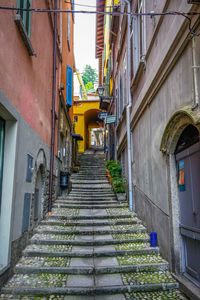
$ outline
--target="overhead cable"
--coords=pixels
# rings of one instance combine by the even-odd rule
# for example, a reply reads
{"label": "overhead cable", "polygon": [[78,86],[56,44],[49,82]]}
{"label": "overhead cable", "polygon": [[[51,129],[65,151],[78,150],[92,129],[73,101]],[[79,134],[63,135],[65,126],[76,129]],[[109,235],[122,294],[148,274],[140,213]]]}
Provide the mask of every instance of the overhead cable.
{"label": "overhead cable", "polygon": [[199,36],[200,34],[195,33],[192,28],[192,21],[190,17],[188,16],[193,16],[197,15],[200,16],[200,12],[180,12],[176,11],[158,12],[147,12],[143,13],[129,12],[131,13],[126,12],[114,11],[110,12],[104,11],[100,11],[74,10],[68,10],[58,9],[60,10],[54,9],[46,9],[26,8],[21,8],[4,6],[0,6],[0,10],[21,11],[41,13],[54,13],[54,12],[59,13],[63,13],[84,14],[89,14],[106,15],[117,16],[124,15],[126,16],[131,15],[131,17],[142,16],[148,16],[152,17],[157,16],[172,16],[170,15],[177,16],[181,16],[187,19],[189,23],[188,26],[189,26],[189,30],[192,36]]}

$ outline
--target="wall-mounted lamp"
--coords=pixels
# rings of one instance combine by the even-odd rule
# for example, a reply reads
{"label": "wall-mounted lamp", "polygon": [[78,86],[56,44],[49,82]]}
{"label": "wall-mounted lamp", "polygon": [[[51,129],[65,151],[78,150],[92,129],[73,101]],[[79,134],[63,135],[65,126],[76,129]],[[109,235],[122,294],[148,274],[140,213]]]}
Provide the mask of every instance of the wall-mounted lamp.
{"label": "wall-mounted lamp", "polygon": [[98,90],[97,88],[99,96],[100,97],[102,97],[104,93],[104,86],[103,85],[99,85]]}

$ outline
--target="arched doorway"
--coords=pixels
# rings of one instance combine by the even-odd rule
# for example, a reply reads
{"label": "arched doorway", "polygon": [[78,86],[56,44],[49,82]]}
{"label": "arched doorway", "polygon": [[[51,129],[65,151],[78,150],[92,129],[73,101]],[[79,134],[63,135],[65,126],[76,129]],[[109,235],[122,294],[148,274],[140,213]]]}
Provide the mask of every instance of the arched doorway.
{"label": "arched doorway", "polygon": [[199,257],[200,251],[200,141],[199,130],[193,125],[189,124],[183,131],[179,139],[176,147],[175,154],[177,164],[178,182],[178,188],[180,208],[180,230],[182,242],[183,270],[185,276],[200,285],[200,261]]}
{"label": "arched doorway", "polygon": [[182,274],[198,286],[200,285],[200,262],[199,258],[200,248],[200,167],[200,115],[199,111],[195,111],[189,107],[184,107],[184,108],[176,112],[169,121],[165,129],[160,147],[161,151],[169,157],[169,172],[170,184],[171,212],[172,230],[171,234],[173,241],[173,259],[174,271],[179,274]]}
{"label": "arched doorway", "polygon": [[85,147],[86,149],[95,148],[103,148],[103,133],[104,135],[103,121],[98,118],[98,115],[100,111],[99,109],[91,109],[87,111],[86,111],[84,116],[85,120],[85,124],[86,134],[85,133],[86,138],[85,143]]}

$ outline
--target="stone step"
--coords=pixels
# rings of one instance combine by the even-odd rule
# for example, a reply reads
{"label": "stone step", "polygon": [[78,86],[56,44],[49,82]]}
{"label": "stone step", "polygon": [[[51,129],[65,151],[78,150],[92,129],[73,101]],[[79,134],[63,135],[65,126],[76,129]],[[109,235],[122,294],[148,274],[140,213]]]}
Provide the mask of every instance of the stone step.
{"label": "stone step", "polygon": [[71,179],[72,185],[73,183],[76,184],[91,184],[89,185],[94,184],[102,184],[100,185],[104,184],[107,184],[108,182],[108,180],[88,180],[90,179],[81,180]]}
{"label": "stone step", "polygon": [[[86,251],[66,252],[59,252],[39,251],[31,251],[25,250],[23,253],[25,257],[66,257],[70,258],[75,257],[87,258],[104,257],[115,257],[122,256],[127,255],[125,256],[136,255],[134,256],[141,255],[155,255],[159,254],[159,249],[160,248],[157,247],[153,248],[147,248],[136,250],[122,250],[104,251],[106,250],[100,251],[93,251],[91,248],[91,251]],[[28,261],[26,258],[26,263],[27,265]]]}
{"label": "stone step", "polygon": [[48,219],[50,220],[41,221],[40,225],[52,225],[77,226],[102,226],[121,225],[142,224],[141,220],[140,220],[137,218],[130,218],[126,219],[123,219],[110,221],[100,220],[101,221],[93,220],[82,220],[82,222],[78,221],[74,222],[72,220],[68,220],[68,222],[65,221],[67,220],[56,220]]}
{"label": "stone step", "polygon": [[[126,298],[129,299],[135,300],[136,299],[166,299],[187,300],[188,300],[179,290],[175,289],[170,289],[172,290],[162,291],[158,291],[148,292],[148,294],[145,292],[135,292],[133,291],[129,293],[126,293]],[[71,295],[67,296],[63,295],[59,295],[59,300],[94,300],[94,296],[89,296],[85,295],[84,299],[82,295],[77,295],[73,296]],[[109,294],[105,294],[103,295],[103,299],[108,300],[125,300],[125,296],[121,293],[116,293],[118,294],[114,294],[114,296]],[[33,298],[34,295],[25,295],[25,299],[22,295],[17,295],[17,299],[29,300],[33,300]],[[6,295],[7,299],[4,294],[1,299],[6,299],[16,300],[16,295],[12,295],[8,294]],[[40,299],[44,300],[55,299],[55,295],[48,295],[48,299],[47,297],[40,297],[34,298],[35,299]],[[101,294],[100,296],[95,296],[95,299],[102,300]]]}
{"label": "stone step", "polygon": [[91,184],[74,183],[73,186],[73,188],[81,190],[82,189],[86,190],[90,190],[94,191],[95,189],[99,191],[100,192],[102,190],[111,190],[111,185],[108,183],[97,184],[93,184],[89,183]]}
{"label": "stone step", "polygon": [[80,188],[76,187],[78,188],[73,187],[71,193],[75,192],[78,193],[89,194],[87,193],[96,194],[102,194],[113,193],[113,191],[111,185],[109,185],[109,187],[101,189],[97,188],[87,188],[83,189],[79,187]]}
{"label": "stone step", "polygon": [[97,199],[92,200],[94,199],[86,199],[88,198],[84,199],[78,198],[72,199],[71,198],[64,200],[60,200],[60,199],[55,202],[55,204],[74,204],[72,205],[76,204],[76,205],[78,204],[89,205],[87,204],[92,205],[97,205],[114,204],[119,204],[119,201],[113,198],[114,199],[109,199],[105,200],[99,199],[95,200]]}
{"label": "stone step", "polygon": [[106,208],[104,209],[109,208],[126,208],[129,206],[126,204],[121,204],[118,202],[115,204],[110,204],[104,205],[106,204],[99,205],[101,204],[96,205],[92,205],[74,204],[76,203],[72,204],[67,205],[69,204],[53,204],[53,208],[71,208],[88,209],[101,209]]}
{"label": "stone step", "polygon": [[56,239],[54,235],[47,235],[35,234],[30,240],[30,245],[52,245],[78,246],[97,246],[116,245],[120,245],[129,243],[135,243],[133,244],[140,243],[148,243],[150,240],[148,235],[146,234],[135,234],[135,236],[129,239],[123,238],[125,239],[105,239],[103,236],[102,239],[88,240],[75,240],[71,238],[74,238],[70,236],[69,239],[60,239],[64,236],[62,234],[61,238],[59,235]]}
{"label": "stone step", "polygon": [[[102,195],[106,197],[110,197],[115,196],[115,194],[111,188],[109,191],[104,192],[103,190],[99,192],[97,191],[94,192],[90,191],[92,192],[87,191],[83,190],[85,191],[80,192],[80,190],[73,190],[67,195],[65,196],[81,196],[79,195],[87,197],[89,196],[92,197],[102,197]],[[62,197],[61,195],[59,198]]]}
{"label": "stone step", "polygon": [[124,214],[116,215],[118,214],[106,215],[79,215],[73,216],[59,215],[55,215],[47,216],[47,219],[53,219],[70,220],[98,220],[115,219],[122,219],[135,217],[138,216],[134,213],[130,214]]}
{"label": "stone step", "polygon": [[[139,243],[129,243],[125,244],[109,245],[101,246],[103,245],[93,246],[95,247],[90,246],[86,245],[85,247],[84,245],[78,246],[74,245],[73,252],[79,251],[85,252],[89,251],[93,251],[93,247],[95,251],[105,251],[109,250],[109,251],[114,249],[118,251],[119,250],[141,250],[145,249],[150,248],[150,243],[148,242],[141,242]],[[34,253],[37,252],[46,252],[51,254],[52,253],[60,253],[62,256],[62,252],[71,252],[72,250],[72,245],[45,245],[29,244],[24,251],[25,253],[28,252]]]}
{"label": "stone step", "polygon": [[61,230],[51,229],[53,230],[47,229],[35,229],[34,232],[37,233],[45,234],[64,235],[97,235],[116,234],[137,233],[146,233],[147,231],[145,227],[139,224],[138,225],[138,226],[132,229],[96,229],[96,230],[91,228],[91,230]]}
{"label": "stone step", "polygon": [[[168,269],[168,264],[166,263],[159,263],[157,264],[146,264],[140,265],[118,266],[112,266],[94,267],[90,266],[86,267],[82,266],[81,269],[79,266],[69,267],[59,267],[37,266],[39,267],[31,266],[16,266],[14,270],[15,273],[22,274],[37,274],[41,273],[52,274],[63,274],[78,275],[83,274],[87,275],[98,274],[114,274],[119,273],[125,275],[127,275],[127,273],[134,273],[136,274],[131,274],[136,277],[139,272],[145,272],[147,277],[151,273],[155,272],[159,272],[160,274],[164,274]],[[131,281],[131,278],[128,280]]]}
{"label": "stone step", "polygon": [[[35,287],[25,285],[20,287],[6,287],[1,290],[3,294],[26,295],[40,296],[59,295],[79,295],[83,296],[94,295],[103,295],[107,294],[112,295],[120,293],[135,292],[147,292],[164,291],[178,288],[178,283],[162,283],[144,284],[122,285],[118,285],[112,286],[114,285],[103,287],[93,287],[92,285],[89,287],[80,287],[80,285],[77,287],[54,287],[53,285],[50,287],[43,286],[45,287],[38,287],[37,283],[38,280],[36,275]],[[57,273],[55,277],[58,281]],[[64,286],[64,279],[63,284]],[[67,277],[66,280],[67,282]]]}
{"label": "stone step", "polygon": [[108,201],[102,200],[97,200],[99,201],[93,200],[81,200],[81,198],[76,198],[76,200],[71,199],[63,200],[58,200],[54,203],[57,205],[66,205],[64,204],[69,205],[98,205],[100,206],[105,205],[103,206],[108,205],[112,205],[110,204],[116,205],[117,203],[117,206],[120,202],[116,200],[106,200]]}

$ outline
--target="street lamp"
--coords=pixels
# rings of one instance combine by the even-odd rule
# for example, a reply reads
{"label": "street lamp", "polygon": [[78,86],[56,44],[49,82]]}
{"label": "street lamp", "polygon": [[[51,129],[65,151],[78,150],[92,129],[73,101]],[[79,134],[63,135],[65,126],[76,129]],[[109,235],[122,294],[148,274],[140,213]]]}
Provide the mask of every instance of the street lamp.
{"label": "street lamp", "polygon": [[104,93],[104,86],[103,85],[99,85],[98,90],[99,97],[102,97]]}

